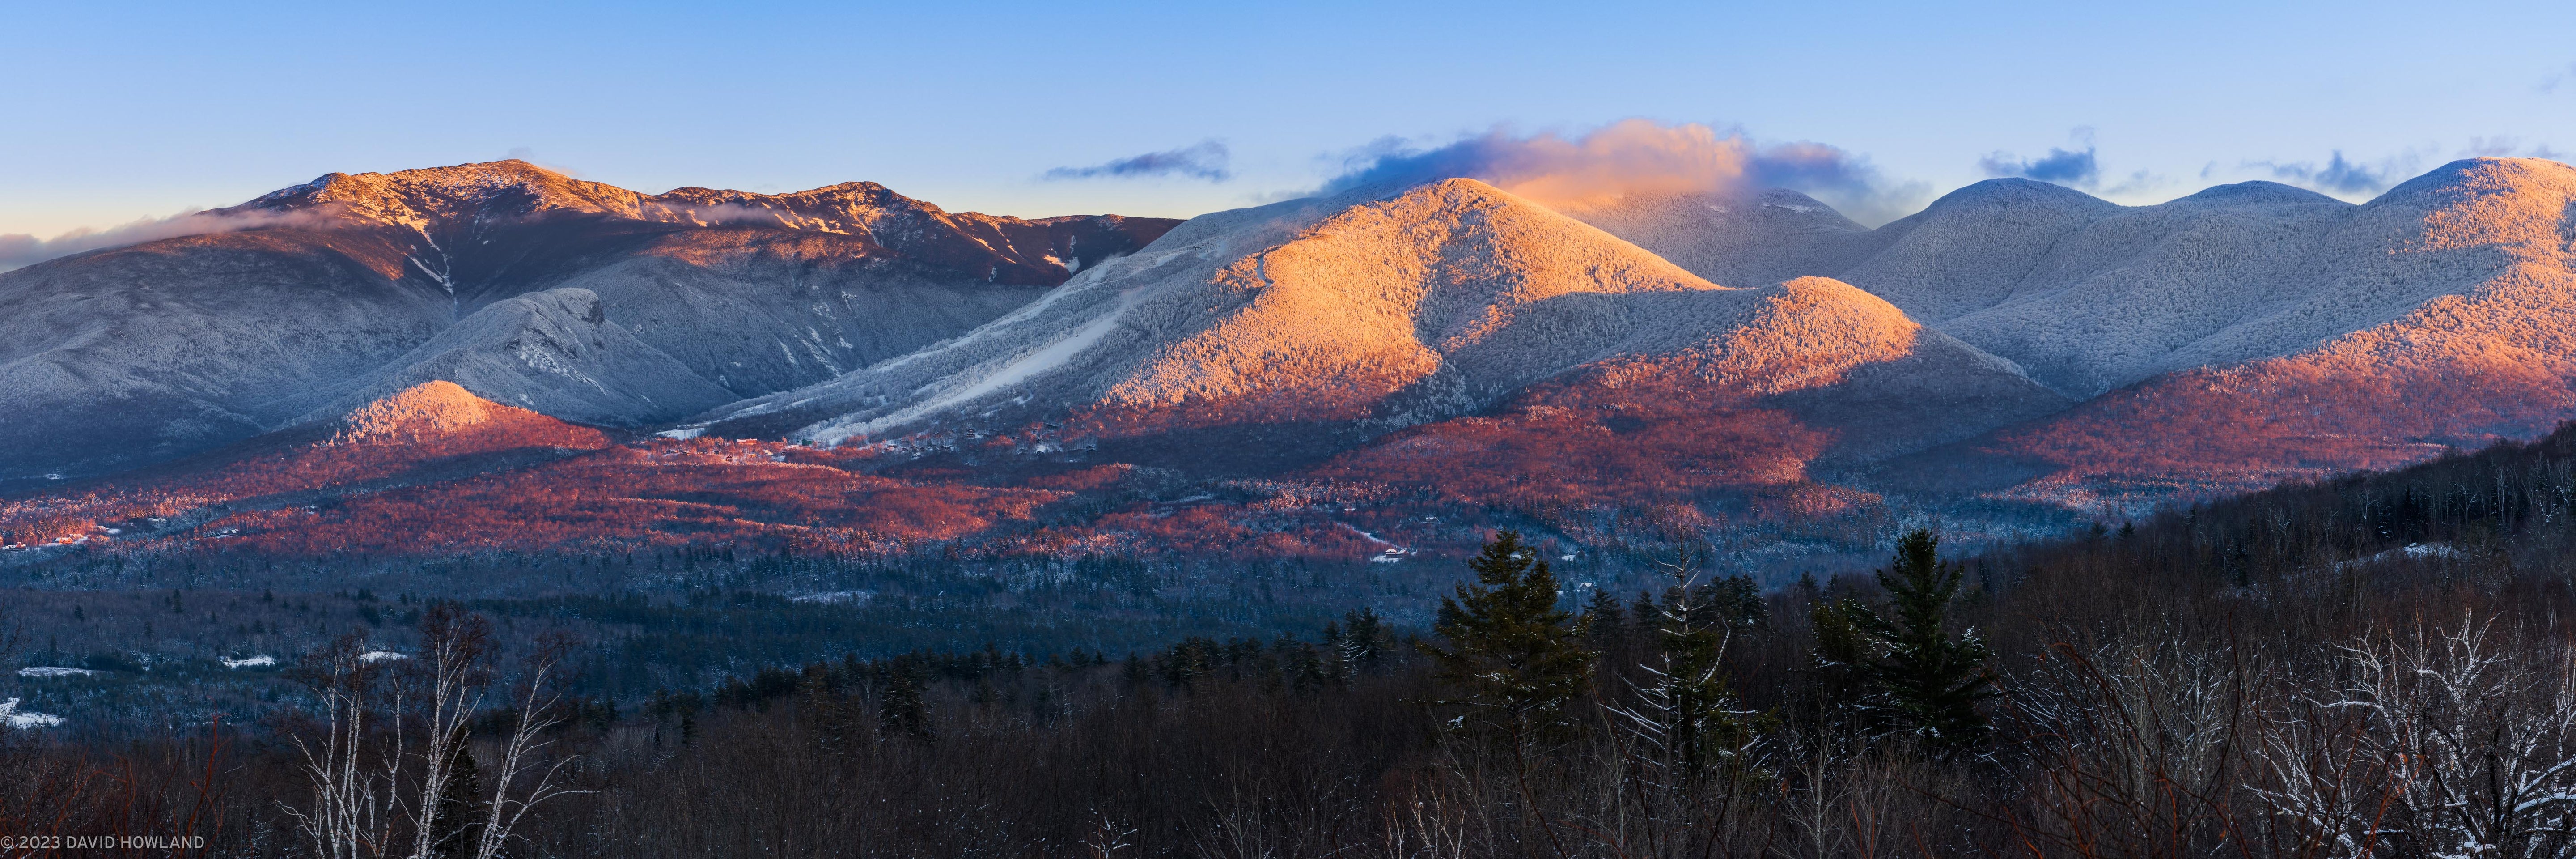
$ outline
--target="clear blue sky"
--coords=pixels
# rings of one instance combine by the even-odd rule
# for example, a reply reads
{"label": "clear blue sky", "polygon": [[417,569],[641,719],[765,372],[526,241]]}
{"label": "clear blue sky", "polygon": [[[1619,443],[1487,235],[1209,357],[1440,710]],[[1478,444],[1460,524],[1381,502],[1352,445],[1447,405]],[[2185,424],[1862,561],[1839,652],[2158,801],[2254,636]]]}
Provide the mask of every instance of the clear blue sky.
{"label": "clear blue sky", "polygon": [[[2095,190],[2128,203],[2170,198],[2217,182],[2284,175],[2263,164],[2327,166],[2336,151],[2357,167],[2409,175],[2471,150],[2525,154],[2576,149],[2576,3],[1986,3],[1499,3],[1026,3],[384,4],[0,3],[0,232],[40,235],[225,204],[332,171],[380,171],[526,155],[589,178],[653,193],[686,184],[778,192],[866,178],[950,208],[1028,215],[1105,211],[1183,216],[1312,187],[1340,170],[1344,154],[1390,134],[1428,146],[1504,124],[1523,131],[1580,130],[1631,117],[1740,127],[1762,141],[1822,141],[1864,157],[1887,178],[1939,192],[1989,175],[1979,161],[2000,151],[2031,160],[2090,136],[2101,173]],[[1230,178],[1041,179],[1050,168],[1090,165],[1213,139],[1228,147]]]}

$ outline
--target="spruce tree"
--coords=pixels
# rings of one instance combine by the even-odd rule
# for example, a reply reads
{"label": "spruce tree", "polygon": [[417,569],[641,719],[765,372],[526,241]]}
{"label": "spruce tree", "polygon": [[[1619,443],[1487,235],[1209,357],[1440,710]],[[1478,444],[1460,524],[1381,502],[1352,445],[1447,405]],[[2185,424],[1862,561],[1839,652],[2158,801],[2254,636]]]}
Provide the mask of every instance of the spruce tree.
{"label": "spruce tree", "polygon": [[1627,617],[1619,601],[1605,590],[1595,589],[1580,619],[1580,623],[1587,640],[1596,651],[1607,651],[1626,635]]}
{"label": "spruce tree", "polygon": [[922,692],[923,679],[920,667],[911,659],[898,657],[887,666],[885,684],[880,698],[879,731],[882,736],[911,736],[926,740],[934,738]]}
{"label": "spruce tree", "polygon": [[1344,614],[1345,627],[1339,642],[1339,655],[1355,673],[1375,665],[1384,655],[1393,640],[1392,631],[1382,617],[1369,608],[1364,607]]}
{"label": "spruce tree", "polygon": [[1734,627],[1743,623],[1735,606],[1713,605],[1707,600],[1727,590],[1694,584],[1695,574],[1685,567],[1674,567],[1675,585],[1667,590],[1664,604],[1638,622],[1652,630],[1657,650],[1655,660],[1641,667],[1653,681],[1638,687],[1640,706],[1623,712],[1663,754],[1656,756],[1673,766],[1681,787],[1695,785],[1708,766],[1736,753],[1747,738],[1746,725],[1734,707],[1735,699],[1722,673],[1722,661]]}
{"label": "spruce tree", "polygon": [[1503,531],[1467,564],[1477,580],[1459,584],[1453,597],[1442,597],[1435,629],[1449,647],[1423,646],[1437,663],[1440,677],[1467,694],[1457,702],[1471,707],[1473,717],[1483,725],[1503,728],[1520,740],[1569,727],[1568,705],[1582,695],[1591,677],[1592,655],[1581,646],[1569,612],[1558,609],[1558,584],[1545,562],[1522,543],[1517,532]]}
{"label": "spruce tree", "polygon": [[[1901,537],[1892,565],[1876,575],[1890,599],[1890,616],[1846,601],[1836,610],[1866,639],[1875,656],[1866,672],[1873,692],[1868,703],[1874,721],[1885,729],[1912,733],[1928,754],[1947,759],[1975,749],[1991,729],[1978,705],[1996,696],[1985,663],[1991,652],[1972,631],[1956,635],[1949,633],[1949,609],[1963,582],[1965,573],[1957,564],[1943,563],[1937,557],[1938,538],[1927,529],[1917,529]],[[1826,636],[1820,625],[1820,646]]]}

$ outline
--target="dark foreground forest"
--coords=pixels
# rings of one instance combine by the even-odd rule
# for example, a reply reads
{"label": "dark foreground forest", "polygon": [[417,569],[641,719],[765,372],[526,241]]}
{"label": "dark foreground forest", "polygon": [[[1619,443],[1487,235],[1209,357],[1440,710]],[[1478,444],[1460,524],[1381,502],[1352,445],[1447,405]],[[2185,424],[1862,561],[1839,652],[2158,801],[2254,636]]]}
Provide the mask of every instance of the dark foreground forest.
{"label": "dark foreground forest", "polygon": [[[12,730],[0,752],[0,837],[156,834],[200,841],[183,855],[376,857],[1035,856],[1148,857],[2576,856],[2576,652],[2561,618],[2576,616],[2576,430],[2382,475],[2286,488],[2063,540],[1947,560],[1926,531],[1907,535],[1879,573],[1759,593],[1749,580],[1710,577],[1686,551],[1669,558],[1673,587],[1573,606],[1535,553],[1498,534],[1429,629],[1402,632],[1363,610],[1303,637],[1190,641],[1137,655],[941,652],[785,666],[619,706],[562,692],[578,640],[500,646],[483,617],[450,603],[420,611],[420,647],[410,659],[362,652],[358,636],[300,661],[305,702],[263,725],[208,725],[186,740],[79,745]],[[58,853],[22,839],[0,855],[168,855],[128,847]]]}

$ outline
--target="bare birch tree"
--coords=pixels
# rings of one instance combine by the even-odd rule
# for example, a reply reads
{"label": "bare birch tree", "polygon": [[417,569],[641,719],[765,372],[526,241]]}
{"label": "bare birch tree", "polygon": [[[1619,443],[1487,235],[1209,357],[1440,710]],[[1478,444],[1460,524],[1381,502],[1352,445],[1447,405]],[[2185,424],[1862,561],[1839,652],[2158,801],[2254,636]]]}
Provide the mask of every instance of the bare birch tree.
{"label": "bare birch tree", "polygon": [[448,602],[437,602],[425,609],[420,623],[421,641],[418,657],[408,662],[400,680],[418,688],[419,716],[424,739],[414,816],[412,859],[431,859],[441,849],[443,839],[462,837],[464,830],[443,831],[440,817],[458,756],[468,754],[469,726],[491,678],[488,663],[491,647],[489,622]]}
{"label": "bare birch tree", "polygon": [[550,633],[540,636],[534,651],[524,660],[523,677],[512,699],[516,718],[502,749],[486,820],[477,839],[476,859],[493,859],[502,853],[515,829],[538,804],[550,799],[581,792],[559,782],[564,768],[576,759],[569,757],[546,760],[542,753],[556,742],[546,736],[566,721],[563,712],[564,697],[558,686],[563,665],[577,645],[568,634]]}
{"label": "bare birch tree", "polygon": [[[362,633],[349,633],[307,656],[295,674],[318,698],[319,712],[313,736],[290,732],[289,740],[299,753],[298,769],[310,780],[314,793],[311,808],[286,807],[319,856],[329,859],[354,859],[383,856],[393,847],[393,830],[398,814],[395,778],[400,762],[400,749],[369,759],[368,751],[375,728],[369,718],[381,705],[379,660],[370,658]],[[400,710],[398,699],[384,709]]]}

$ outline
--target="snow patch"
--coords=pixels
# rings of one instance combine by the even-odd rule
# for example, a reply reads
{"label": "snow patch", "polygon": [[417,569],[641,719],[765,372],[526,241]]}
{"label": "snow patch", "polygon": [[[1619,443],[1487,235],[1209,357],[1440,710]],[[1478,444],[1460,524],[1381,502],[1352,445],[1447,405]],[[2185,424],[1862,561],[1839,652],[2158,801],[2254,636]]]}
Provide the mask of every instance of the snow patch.
{"label": "snow patch", "polygon": [[791,597],[791,602],[814,604],[839,604],[864,605],[873,598],[875,592],[868,590],[851,590],[808,594]]}
{"label": "snow patch", "polygon": [[33,678],[52,678],[95,675],[99,672],[93,670],[77,668],[43,666],[18,669],[17,676]]}
{"label": "snow patch", "polygon": [[278,662],[273,656],[265,655],[257,655],[241,659],[224,658],[219,661],[228,669],[259,668],[274,667]]}
{"label": "snow patch", "polygon": [[11,698],[0,701],[0,724],[5,724],[9,729],[23,730],[36,728],[60,726],[65,721],[61,716],[32,712],[22,712],[17,709],[21,699]]}

